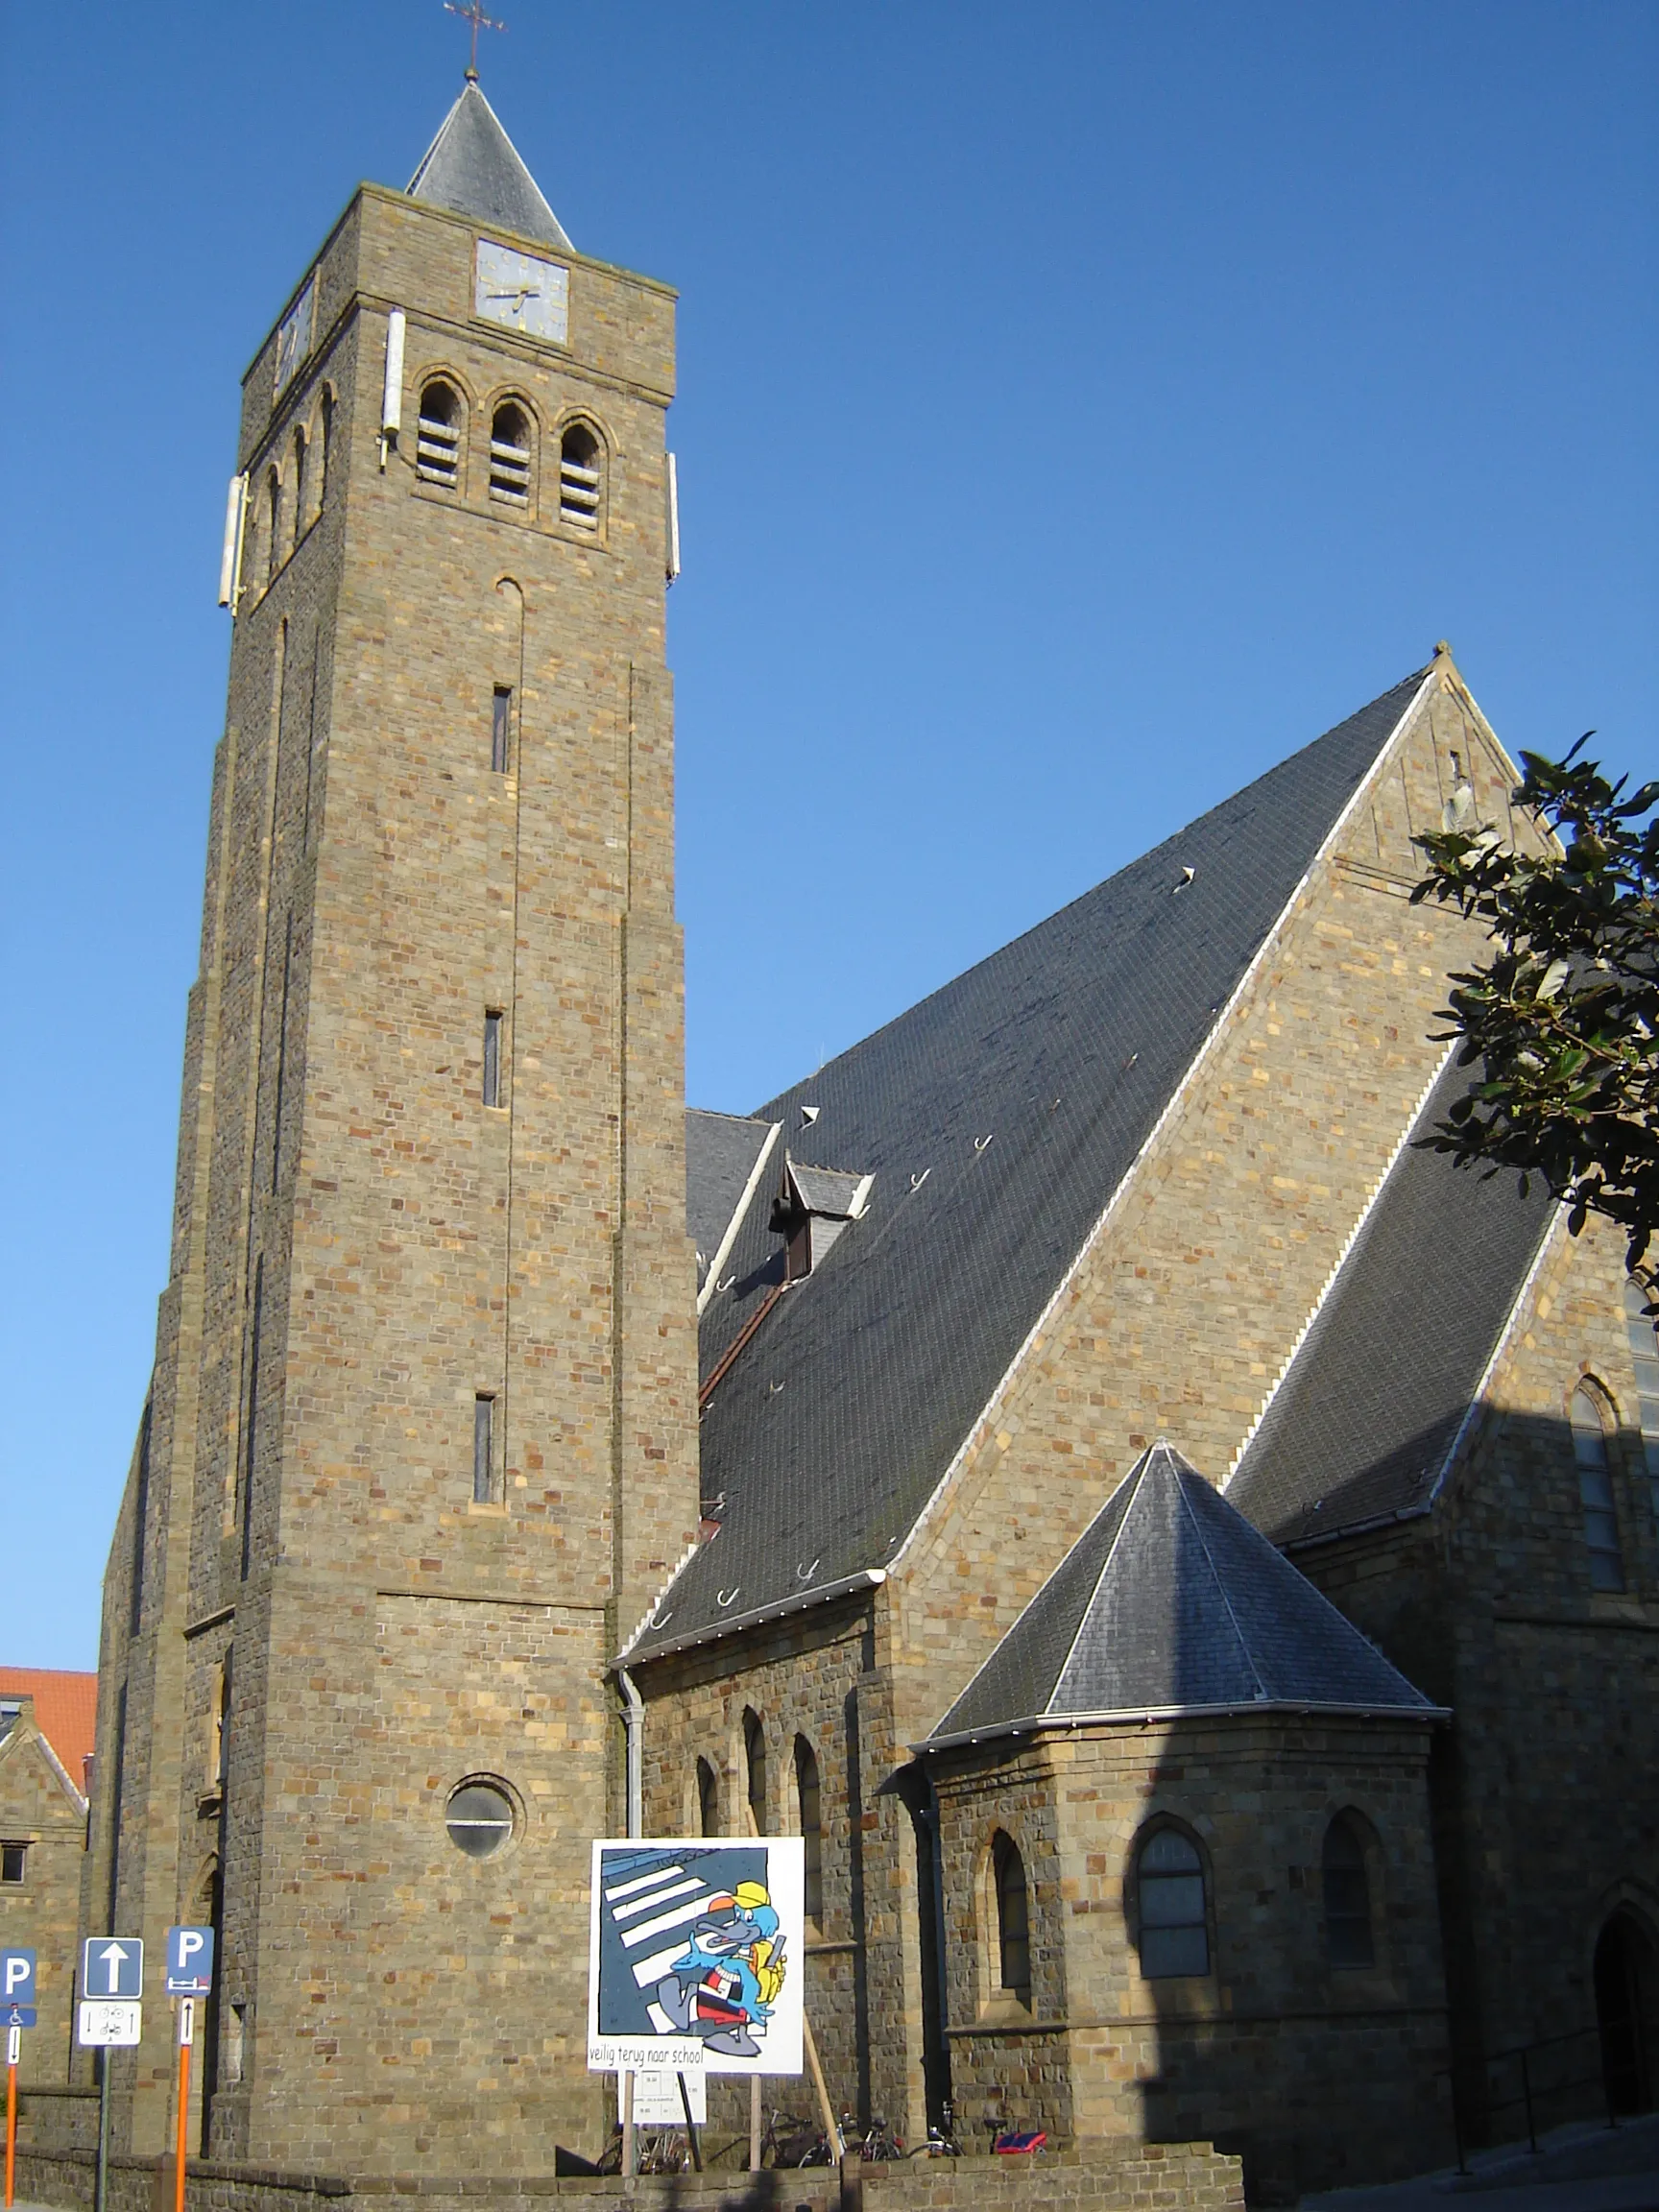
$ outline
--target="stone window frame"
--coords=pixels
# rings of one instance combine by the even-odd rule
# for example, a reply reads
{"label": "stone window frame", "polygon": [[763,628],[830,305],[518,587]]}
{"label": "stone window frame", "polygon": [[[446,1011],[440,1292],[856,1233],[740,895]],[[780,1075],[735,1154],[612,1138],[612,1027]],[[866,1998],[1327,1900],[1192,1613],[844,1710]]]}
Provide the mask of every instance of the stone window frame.
{"label": "stone window frame", "polygon": [[[1628,1519],[1620,1500],[1618,1441],[1623,1429],[1617,1400],[1599,1375],[1587,1365],[1575,1376],[1565,1397],[1564,1413],[1572,1445],[1581,1559],[1585,1562],[1593,1598],[1622,1599],[1630,1593],[1631,1575]],[[1578,1457],[1579,1425],[1574,1419],[1574,1409],[1581,1398],[1595,1410],[1599,1424],[1602,1470],[1606,1478],[1607,1507],[1594,1505],[1583,1496],[1583,1478],[1587,1464]],[[1614,1539],[1613,1551],[1590,1543],[1590,1514],[1611,1518]],[[1593,1564],[1598,1557],[1616,1559],[1619,1575],[1617,1584],[1596,1581]]]}
{"label": "stone window frame", "polygon": [[763,1837],[769,1833],[773,1804],[771,1782],[774,1766],[764,1719],[755,1705],[745,1704],[741,1716],[743,1801],[753,1813],[758,1834]]}
{"label": "stone window frame", "polygon": [[[1321,1956],[1326,1974],[1338,1978],[1342,1986],[1352,1986],[1358,1977],[1386,1981],[1389,1975],[1387,1860],[1377,1821],[1356,1801],[1347,1798],[1330,1803],[1320,1832],[1318,1853],[1312,1867],[1319,1916]],[[1340,1822],[1358,1837],[1363,1858],[1372,1955],[1369,1963],[1339,1964],[1331,1959],[1324,1878],[1325,1849],[1330,1834]]]}
{"label": "stone window frame", "polygon": [[[825,1923],[824,1901],[823,1812],[823,1763],[815,1743],[804,1729],[795,1730],[791,1744],[789,1795],[794,1818],[794,1832],[804,1839],[803,1869],[804,1905],[808,1928],[821,1931]],[[807,1830],[802,1788],[803,1752],[811,1767],[813,1787],[817,1799],[817,1818],[813,1830]]]}
{"label": "stone window frame", "polygon": [[[1159,1808],[1146,1813],[1134,1831],[1127,1851],[1123,1883],[1123,1919],[1133,1977],[1150,1990],[1156,1984],[1164,1989],[1204,1987],[1214,1989],[1218,1984],[1218,1923],[1214,1862],[1206,1840],[1194,1822],[1170,1810]],[[1203,1887],[1208,1963],[1205,1974],[1195,1976],[1144,1976],[1141,1965],[1140,1868],[1142,1855],[1157,1834],[1173,1830],[1194,1848],[1198,1857]]]}
{"label": "stone window frame", "polygon": [[[523,1795],[511,1781],[495,1770],[468,1770],[443,1791],[439,1813],[445,1839],[457,1862],[480,1867],[497,1866],[512,1857],[523,1839],[527,1824],[527,1810]],[[495,1849],[474,1856],[462,1851],[448,1832],[449,1808],[463,1791],[477,1787],[496,1792],[507,1801],[512,1816],[512,1832]]]}
{"label": "stone window frame", "polygon": [[[423,363],[413,375],[415,427],[414,451],[410,458],[412,493],[416,495],[449,504],[467,504],[469,476],[469,446],[480,411],[478,399],[469,380],[448,360],[439,359]],[[440,384],[448,387],[455,397],[461,418],[456,427],[455,464],[456,479],[452,486],[421,474],[420,427],[427,393]]]}
{"label": "stone window frame", "polygon": [[[0,1885],[8,1889],[28,1888],[30,1880],[29,1863],[36,1838],[13,1836],[0,1839]],[[16,1872],[8,1871],[14,1864]]]}
{"label": "stone window frame", "polygon": [[[555,457],[550,521],[560,535],[576,543],[608,547],[612,484],[617,448],[615,441],[597,413],[588,404],[573,404],[562,410],[552,427],[548,449]],[[577,522],[565,517],[563,490],[564,445],[572,428],[583,429],[594,442],[597,449],[598,497],[592,525]]]}
{"label": "stone window frame", "polygon": [[717,1762],[706,1754],[699,1753],[694,1759],[689,1777],[690,1816],[687,1825],[692,1834],[701,1837],[722,1836],[721,1816],[722,1774]]}
{"label": "stone window frame", "polygon": [[[540,411],[526,390],[519,384],[508,381],[487,395],[476,409],[474,433],[482,445],[477,479],[484,488],[484,502],[493,518],[532,526],[537,522],[541,475],[541,457],[545,444]],[[523,505],[503,497],[493,488],[493,445],[496,421],[504,407],[516,407],[526,422],[529,457],[527,495]]]}
{"label": "stone window frame", "polygon": [[[974,1884],[977,2014],[980,2023],[1022,2025],[1038,2016],[1038,1887],[1034,1868],[1036,1853],[1023,1824],[1009,1808],[998,1808],[998,1816],[985,1828],[977,1849]],[[1002,1984],[1002,1936],[997,1844],[1003,1838],[1019,1856],[1025,1890],[1027,1966],[1026,1997]]]}

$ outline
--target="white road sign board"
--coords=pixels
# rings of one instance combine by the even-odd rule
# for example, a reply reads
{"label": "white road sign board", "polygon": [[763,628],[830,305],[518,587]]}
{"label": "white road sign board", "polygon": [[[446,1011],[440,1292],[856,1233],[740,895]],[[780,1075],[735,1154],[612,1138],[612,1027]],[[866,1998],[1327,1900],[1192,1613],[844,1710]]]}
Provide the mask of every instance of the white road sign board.
{"label": "white road sign board", "polygon": [[134,2001],[93,1998],[82,2001],[79,2007],[78,2042],[82,2047],[136,2047],[141,2039],[141,2004]]}

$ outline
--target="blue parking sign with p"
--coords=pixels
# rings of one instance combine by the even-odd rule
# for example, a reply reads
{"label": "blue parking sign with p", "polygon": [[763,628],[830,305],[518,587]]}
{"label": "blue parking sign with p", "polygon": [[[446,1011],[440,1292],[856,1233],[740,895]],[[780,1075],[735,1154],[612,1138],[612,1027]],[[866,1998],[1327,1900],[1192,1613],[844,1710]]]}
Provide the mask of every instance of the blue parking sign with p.
{"label": "blue parking sign with p", "polygon": [[168,1930],[167,1940],[165,1993],[171,1997],[204,1997],[210,1993],[214,1954],[214,1930],[210,1927],[175,1926]]}
{"label": "blue parking sign with p", "polygon": [[33,2027],[36,2023],[36,1952],[32,1949],[10,1949],[0,1952],[0,2026]]}

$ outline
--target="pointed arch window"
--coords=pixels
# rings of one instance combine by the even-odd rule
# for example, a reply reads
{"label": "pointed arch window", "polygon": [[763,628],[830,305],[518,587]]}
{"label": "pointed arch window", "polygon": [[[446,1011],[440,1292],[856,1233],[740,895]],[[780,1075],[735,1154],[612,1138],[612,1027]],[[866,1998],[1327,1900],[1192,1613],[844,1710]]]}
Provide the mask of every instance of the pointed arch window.
{"label": "pointed arch window", "polygon": [[706,1758],[698,1757],[696,1767],[699,1833],[706,1838],[720,1834],[718,1782],[712,1766]]}
{"label": "pointed arch window", "polygon": [[992,1864],[997,1914],[998,1983],[1001,1991],[1029,2008],[1031,1994],[1028,1893],[1022,1857],[1013,1839],[1000,1829],[993,1839]]}
{"label": "pointed arch window", "polygon": [[322,393],[318,420],[318,441],[320,451],[317,496],[318,512],[322,513],[327,497],[331,460],[334,404],[332,393],[325,387]]}
{"label": "pointed arch window", "polygon": [[1599,1393],[1583,1382],[1574,1392],[1569,1412],[1592,1588],[1605,1593],[1624,1589],[1624,1575],[1607,1448],[1603,1405]]}
{"label": "pointed arch window", "polygon": [[1137,1913],[1142,1975],[1146,1979],[1201,1976],[1210,1973],[1208,1906],[1203,1862],[1193,1841],[1175,1827],[1156,1828],[1142,1843],[1136,1859]]}
{"label": "pointed arch window", "polygon": [[274,466],[267,473],[265,505],[266,555],[266,582],[275,578],[282,564],[281,541],[282,498],[280,476]]}
{"label": "pointed arch window", "polygon": [[1627,1279],[1624,1290],[1625,1313],[1636,1382],[1639,1425],[1650,1499],[1655,1517],[1659,1519],[1659,1324],[1647,1310],[1648,1295],[1637,1281]]}
{"label": "pointed arch window", "polygon": [[804,1841],[805,1893],[805,1912],[812,1922],[822,1924],[823,1912],[821,1789],[817,1756],[805,1737],[796,1736],[794,1757],[801,1834]]}
{"label": "pointed arch window", "polygon": [[525,510],[530,506],[532,484],[532,456],[530,421],[524,409],[513,400],[496,407],[492,421],[489,487],[492,499]]}
{"label": "pointed arch window", "polygon": [[603,487],[601,447],[592,430],[580,421],[566,425],[562,435],[560,457],[560,520],[583,529],[597,530]]}
{"label": "pointed arch window", "polygon": [[419,479],[446,490],[455,490],[459,482],[460,451],[464,417],[460,398],[451,385],[444,379],[432,379],[421,391],[418,420],[416,473]]}
{"label": "pointed arch window", "polygon": [[1322,1857],[1323,1897],[1328,1962],[1334,1969],[1369,1968],[1375,1964],[1374,1932],[1365,1839],[1356,1819],[1342,1813],[1333,1819],[1326,1831]]}
{"label": "pointed arch window", "polygon": [[308,441],[303,424],[295,428],[293,454],[294,475],[293,506],[294,510],[294,541],[296,546],[303,536],[311,519],[307,504],[310,487],[308,481]]}
{"label": "pointed arch window", "polygon": [[757,1834],[764,1836],[767,1831],[767,1760],[764,1728],[758,1715],[752,1709],[745,1709],[744,1719],[747,1798]]}

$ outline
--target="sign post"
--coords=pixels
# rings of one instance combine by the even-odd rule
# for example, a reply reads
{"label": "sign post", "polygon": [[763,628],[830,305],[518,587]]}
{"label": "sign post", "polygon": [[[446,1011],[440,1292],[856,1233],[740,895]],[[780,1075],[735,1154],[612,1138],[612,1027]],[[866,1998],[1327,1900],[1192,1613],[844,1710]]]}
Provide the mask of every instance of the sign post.
{"label": "sign post", "polygon": [[175,2212],[185,2212],[185,2186],[190,2056],[194,2033],[196,2000],[210,1993],[214,1955],[214,1929],[176,1925],[168,1930],[165,1993],[180,2000],[178,2023],[179,2065]]}
{"label": "sign post", "polygon": [[7,2101],[5,2170],[5,2205],[9,2208],[13,2205],[16,2119],[16,2074],[20,2056],[22,2029],[36,2026],[36,1952],[30,1948],[0,1952],[0,2018],[6,2026]]}
{"label": "sign post", "polygon": [[140,2041],[143,1945],[139,1938],[102,1936],[85,1939],[83,1946],[77,2040],[81,2046],[98,2050],[99,2114],[94,2212],[107,2212],[109,2081],[108,2051],[111,2047],[133,2047]]}

